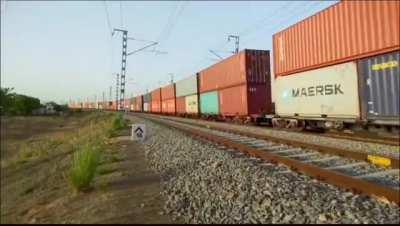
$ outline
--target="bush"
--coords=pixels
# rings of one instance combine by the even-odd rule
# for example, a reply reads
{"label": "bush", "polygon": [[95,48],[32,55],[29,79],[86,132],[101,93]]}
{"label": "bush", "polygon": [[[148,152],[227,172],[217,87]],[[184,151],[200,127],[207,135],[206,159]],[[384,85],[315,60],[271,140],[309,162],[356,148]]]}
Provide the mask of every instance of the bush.
{"label": "bush", "polygon": [[92,180],[93,180],[96,172],[96,170],[99,164],[100,154],[100,150],[99,146],[94,145],[88,143],[88,144],[84,145],[81,149],[74,153],[72,167],[70,173],[70,181],[74,188],[79,191],[86,191],[90,189]]}
{"label": "bush", "polygon": [[127,125],[127,124],[123,118],[122,114],[118,114],[113,118],[110,129],[107,132],[108,137],[111,137],[116,135],[118,131],[126,127]]}

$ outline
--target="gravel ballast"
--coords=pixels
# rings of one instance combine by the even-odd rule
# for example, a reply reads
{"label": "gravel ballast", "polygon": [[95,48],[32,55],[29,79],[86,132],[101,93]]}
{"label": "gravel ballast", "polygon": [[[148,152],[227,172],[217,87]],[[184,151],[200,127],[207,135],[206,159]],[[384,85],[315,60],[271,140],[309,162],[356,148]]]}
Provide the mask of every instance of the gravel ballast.
{"label": "gravel ballast", "polygon": [[199,123],[203,125],[213,125],[231,129],[235,129],[246,132],[252,132],[257,134],[264,135],[273,136],[279,138],[284,138],[296,141],[304,142],[338,148],[365,153],[367,153],[375,155],[391,157],[399,159],[400,157],[400,151],[399,146],[386,145],[382,144],[373,143],[334,138],[326,137],[310,134],[295,132],[285,131],[273,129],[267,127],[245,126],[226,123],[207,121],[196,119],[191,119],[174,117],[170,119],[186,122],[192,122]]}
{"label": "gravel ballast", "polygon": [[328,184],[322,183],[306,176],[292,172],[283,174],[279,172],[289,170],[285,166],[272,164],[240,155],[234,150],[229,151],[213,144],[198,141],[176,130],[137,117],[129,116],[134,123],[145,123],[147,127],[147,138],[143,143],[146,158],[153,170],[163,175],[162,180],[163,195],[166,201],[163,212],[158,214],[169,214],[176,218],[182,219],[187,223],[332,223],[399,223],[399,216],[400,208],[393,204],[389,204],[366,197],[350,193]]}

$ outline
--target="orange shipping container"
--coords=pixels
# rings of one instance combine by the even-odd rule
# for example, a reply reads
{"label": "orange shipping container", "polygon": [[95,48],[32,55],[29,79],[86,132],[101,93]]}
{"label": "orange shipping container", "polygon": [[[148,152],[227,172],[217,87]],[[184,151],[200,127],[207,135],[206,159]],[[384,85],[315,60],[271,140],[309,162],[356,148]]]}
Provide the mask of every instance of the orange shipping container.
{"label": "orange shipping container", "polygon": [[161,89],[161,96],[162,100],[166,100],[170,99],[175,98],[175,84],[176,83],[172,84],[166,86],[162,88]]}
{"label": "orange shipping container", "polygon": [[260,84],[270,83],[269,51],[245,49],[240,52],[221,61],[199,72],[199,91],[202,93],[243,84],[247,83]]}
{"label": "orange shipping container", "polygon": [[155,100],[157,101],[161,100],[161,88],[158,88],[154,90],[151,92],[151,100]]}
{"label": "orange shipping container", "polygon": [[288,28],[273,35],[274,63],[275,76],[283,76],[330,65],[342,63],[366,57],[375,55],[400,49],[400,1],[342,1]]}
{"label": "orange shipping container", "polygon": [[175,98],[174,98],[167,100],[163,100],[162,103],[162,112],[165,113],[175,114],[176,110],[175,109]]}
{"label": "orange shipping container", "polygon": [[159,100],[152,100],[151,105],[151,112],[158,113],[162,112],[161,111],[161,101]]}
{"label": "orange shipping container", "polygon": [[177,97],[176,100],[176,110],[178,114],[181,114],[186,113],[186,109],[184,108],[186,108],[185,101],[185,96],[181,97]]}

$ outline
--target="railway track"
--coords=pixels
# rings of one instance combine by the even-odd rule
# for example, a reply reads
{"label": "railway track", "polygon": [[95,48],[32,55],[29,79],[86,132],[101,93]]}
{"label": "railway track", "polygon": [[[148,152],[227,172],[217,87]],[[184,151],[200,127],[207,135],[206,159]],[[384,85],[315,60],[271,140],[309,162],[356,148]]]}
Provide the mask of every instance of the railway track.
{"label": "railway track", "polygon": [[283,174],[293,171],[305,174],[322,181],[350,190],[355,193],[365,194],[377,198],[381,200],[393,202],[400,206],[400,180],[399,159],[390,159],[390,165],[383,167],[375,165],[361,153],[354,154],[350,152],[342,150],[336,150],[329,147],[321,147],[317,145],[306,144],[292,141],[275,138],[270,139],[260,136],[256,137],[251,134],[226,129],[205,127],[197,124],[178,121],[170,118],[144,114],[138,116],[182,131],[192,136],[219,144],[231,150],[237,150],[239,155],[244,155],[259,159],[266,160],[267,164],[278,163],[286,165],[290,169],[280,172]]}

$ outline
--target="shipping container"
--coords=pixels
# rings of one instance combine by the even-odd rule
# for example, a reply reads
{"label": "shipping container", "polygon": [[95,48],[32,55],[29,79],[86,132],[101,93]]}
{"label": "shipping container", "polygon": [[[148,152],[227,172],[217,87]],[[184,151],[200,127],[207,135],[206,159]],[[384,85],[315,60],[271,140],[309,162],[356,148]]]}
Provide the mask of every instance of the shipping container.
{"label": "shipping container", "polygon": [[191,114],[198,114],[199,107],[198,104],[198,95],[196,94],[188,96],[185,97],[185,109],[186,113]]}
{"label": "shipping container", "polygon": [[188,96],[189,95],[197,94],[197,75],[193,75],[189,77],[184,79],[177,82],[176,83],[176,97]]}
{"label": "shipping container", "polygon": [[151,103],[151,112],[156,113],[161,113],[161,100],[152,100]]}
{"label": "shipping container", "polygon": [[360,118],[358,86],[357,65],[354,61],[346,63],[294,74],[291,76],[286,76],[278,77],[275,82],[276,88],[276,98],[275,103],[277,115],[282,116],[310,117],[321,118],[339,118],[355,120]]}
{"label": "shipping container", "polygon": [[129,108],[130,111],[134,111],[135,109],[136,102],[136,98],[134,97],[130,99],[130,103]]}
{"label": "shipping container", "polygon": [[143,102],[146,103],[150,103],[151,101],[151,93],[147,93],[143,95]]}
{"label": "shipping container", "polygon": [[182,114],[186,113],[186,102],[185,104],[186,97],[182,96],[184,97],[177,97],[176,100],[176,111],[178,114]]}
{"label": "shipping container", "polygon": [[161,100],[165,100],[174,99],[175,97],[175,84],[171,84],[161,88]]}
{"label": "shipping container", "polygon": [[400,51],[390,53],[364,59],[358,61],[358,68],[360,84],[361,107],[362,111],[362,118],[370,120],[393,121],[389,124],[399,124],[400,118],[400,97],[399,99],[400,91]]}
{"label": "shipping container", "polygon": [[269,114],[271,111],[271,103],[270,92],[267,92],[267,88],[265,84],[247,84],[228,88],[219,90],[219,104],[220,114],[226,116],[232,116],[259,115],[264,112]]}
{"label": "shipping container", "polygon": [[246,49],[221,61],[199,72],[199,76],[198,80],[200,93],[236,86],[248,83],[259,84],[270,84],[270,74],[269,51],[261,50],[254,50]]}
{"label": "shipping container", "polygon": [[131,99],[126,98],[126,100],[125,98],[123,102],[124,106],[124,109],[130,109],[130,107]]}
{"label": "shipping container", "polygon": [[166,100],[162,100],[162,112],[165,113],[170,114],[174,114],[176,113],[175,102],[175,98],[171,98],[173,99]]}
{"label": "shipping container", "polygon": [[139,112],[143,111],[143,97],[141,94],[139,97],[138,95],[135,99],[135,105],[134,110]]}
{"label": "shipping container", "polygon": [[151,101],[160,101],[161,99],[161,88],[158,88],[154,90],[151,92]]}
{"label": "shipping container", "polygon": [[151,103],[146,103],[146,101],[143,105],[143,111],[146,112],[150,112],[151,110]]}
{"label": "shipping container", "polygon": [[218,115],[219,113],[219,104],[218,91],[211,91],[213,92],[208,92],[200,94],[200,110],[202,114],[209,114]]}
{"label": "shipping container", "polygon": [[351,61],[400,49],[400,1],[341,1],[324,10],[293,25],[288,28],[273,35],[274,65],[275,77],[282,76],[327,66]]}

